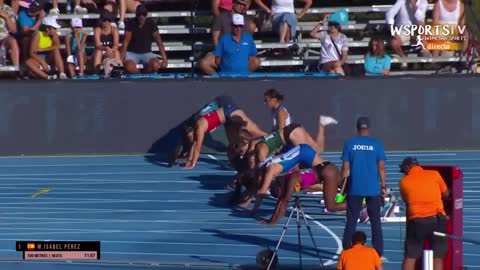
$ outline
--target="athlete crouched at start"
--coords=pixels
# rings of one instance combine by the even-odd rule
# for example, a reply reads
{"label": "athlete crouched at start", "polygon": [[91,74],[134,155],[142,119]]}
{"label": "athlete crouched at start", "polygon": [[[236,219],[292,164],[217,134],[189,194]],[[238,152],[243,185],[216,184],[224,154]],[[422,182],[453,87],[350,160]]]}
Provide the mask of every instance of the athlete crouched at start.
{"label": "athlete crouched at start", "polygon": [[[280,202],[277,203],[281,205],[275,211],[284,212],[286,208],[282,211],[283,203],[287,203],[293,192],[296,182],[295,177],[299,177],[297,166],[300,165],[306,168],[311,168],[315,175],[316,184],[322,184],[323,193],[326,209],[331,212],[338,211],[344,211],[346,208],[345,202],[337,203],[335,199],[341,183],[340,171],[333,163],[323,160],[310,145],[305,144],[301,144],[294,147],[290,150],[278,156],[268,159],[262,164],[263,170],[261,174],[261,185],[257,193],[255,205],[252,210],[252,214],[256,213],[272,182],[275,177],[292,173],[293,176],[287,181],[288,185],[285,194]],[[271,219],[277,222],[278,220]]]}
{"label": "athlete crouched at start", "polygon": [[245,130],[244,134],[249,134],[249,136],[259,138],[268,134],[259,128],[257,124],[246,115],[244,111],[239,108],[231,99],[226,104],[214,111],[208,113],[200,117],[195,123],[194,136],[194,140],[190,148],[188,160],[185,166],[186,169],[190,169],[194,168],[199,158],[205,135],[207,133],[212,131],[221,125],[229,123],[234,119],[239,119],[239,121],[244,123],[243,129]]}

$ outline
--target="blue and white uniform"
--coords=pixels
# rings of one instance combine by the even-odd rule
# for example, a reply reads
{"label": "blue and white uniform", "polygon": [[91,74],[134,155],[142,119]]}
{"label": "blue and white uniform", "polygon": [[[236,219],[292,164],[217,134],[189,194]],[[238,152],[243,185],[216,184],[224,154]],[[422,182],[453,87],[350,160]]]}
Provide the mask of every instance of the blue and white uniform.
{"label": "blue and white uniform", "polygon": [[263,166],[267,167],[274,163],[280,164],[283,168],[281,173],[282,175],[287,173],[298,165],[301,165],[307,168],[311,168],[316,155],[316,151],[309,145],[305,144],[301,144],[292,147],[288,150],[279,155],[270,157],[260,164],[259,163],[259,167]]}

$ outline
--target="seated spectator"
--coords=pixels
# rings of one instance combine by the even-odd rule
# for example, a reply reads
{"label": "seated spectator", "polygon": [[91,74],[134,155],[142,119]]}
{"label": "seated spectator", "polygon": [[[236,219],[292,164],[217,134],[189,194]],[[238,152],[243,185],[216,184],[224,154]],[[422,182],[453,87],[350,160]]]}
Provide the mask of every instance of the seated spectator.
{"label": "seated spectator", "polygon": [[[75,8],[75,14],[83,14],[88,13],[88,9],[94,12],[99,12],[101,13],[103,9],[110,12],[113,14],[119,14],[119,18],[118,25],[119,29],[125,29],[125,20],[127,11],[133,13],[135,12],[137,8],[140,4],[140,0],[74,0]],[[111,22],[116,26],[115,21]]]}
{"label": "seated spectator", "polygon": [[[36,1],[40,3],[42,7],[46,7],[44,6],[50,1],[46,0],[12,0],[11,3],[13,9],[16,15],[17,14],[22,10],[28,10],[30,6],[31,3]],[[60,13],[58,4],[58,0],[51,0],[51,1],[53,8],[48,12],[52,15],[59,15]]]}
{"label": "seated spectator", "polygon": [[294,0],[272,0],[271,9],[266,6],[263,0],[255,0],[256,4],[263,10],[268,14],[272,15],[272,26],[275,33],[279,35],[279,43],[286,43],[296,38],[296,30],[298,19],[300,19],[307,13],[309,9],[312,4],[312,0],[299,0],[305,3],[303,10],[299,14],[295,14]]}
{"label": "seated spectator", "polygon": [[21,42],[22,48],[22,52],[21,56],[26,60],[29,54],[32,35],[38,30],[42,22],[45,17],[45,13],[43,9],[43,3],[36,1],[32,1],[29,5],[28,9],[20,9],[18,16],[19,35]]}
{"label": "seated spectator", "polygon": [[[122,56],[124,60],[124,65],[127,72],[130,73],[136,74],[140,73],[136,65],[139,64],[143,64],[145,73],[156,73],[161,68],[166,68],[168,64],[166,52],[157,26],[150,18],[147,18],[148,12],[144,5],[139,5],[136,11],[136,17],[128,21],[126,28],[122,50]],[[154,40],[157,44],[162,58],[162,62],[159,61],[156,54],[152,53],[152,43]]]}
{"label": "seated spectator", "polygon": [[385,53],[385,47],[384,40],[379,37],[375,37],[370,40],[369,45],[368,53],[365,55],[364,62],[365,75],[369,76],[370,75],[389,75],[390,70],[391,66],[391,57]]}
{"label": "seated spectator", "polygon": [[136,0],[102,0],[106,2],[102,8],[114,14],[118,13],[119,17],[118,28],[122,30],[125,29],[125,19],[127,11],[132,13],[136,12],[137,7],[140,5],[140,1]]}
{"label": "seated spectator", "polygon": [[[232,33],[232,17],[234,13],[244,15],[244,18],[249,18],[242,29],[247,32],[253,35],[256,29],[256,26],[254,20],[245,15],[250,5],[251,0],[234,0],[233,6],[232,10],[228,12],[220,11],[219,15],[214,17],[214,22],[212,28],[212,36],[213,48],[215,49],[221,36],[227,33]],[[206,54],[199,62],[199,66],[202,73],[209,75],[215,74],[218,67],[215,63],[215,57],[213,52]],[[217,12],[216,9],[220,9],[218,6],[222,4],[215,0],[214,1],[212,8],[214,14]]]}
{"label": "seated spectator", "polygon": [[87,58],[85,51],[85,47],[88,35],[87,33],[82,30],[83,26],[82,19],[77,17],[71,19],[71,24],[72,32],[65,36],[65,42],[67,54],[67,63],[70,77],[76,76],[75,68],[78,67],[79,69],[79,75],[82,76],[84,75],[85,66]]}
{"label": "seated spectator", "polygon": [[316,39],[319,39],[321,44],[320,55],[320,69],[325,72],[334,73],[345,75],[345,72],[343,67],[347,60],[348,56],[348,38],[341,31],[341,25],[345,25],[348,21],[348,14],[346,10],[342,9],[329,16],[327,20],[328,24],[328,32],[320,31],[326,18],[311,30],[310,36]]}
{"label": "seated spectator", "polygon": [[228,73],[246,73],[255,71],[260,66],[260,60],[256,57],[257,51],[253,38],[249,33],[243,32],[242,28],[245,26],[244,17],[239,14],[234,14],[232,21],[232,32],[223,35],[219,41],[218,45],[215,50],[215,62],[221,72]]}
{"label": "seated spectator", "polygon": [[343,250],[340,256],[337,267],[338,270],[349,270],[362,269],[383,270],[382,261],[375,249],[370,247],[366,247],[367,238],[366,234],[362,231],[358,231],[353,234],[352,241],[352,248],[345,250]]}
{"label": "seated spectator", "polygon": [[[412,25],[416,24],[419,25],[424,25],[425,21],[426,11],[428,7],[428,2],[425,0],[408,1],[404,0],[397,0],[393,6],[386,12],[386,23],[393,26]],[[398,54],[402,58],[407,58],[402,48],[403,45],[407,45],[411,42],[412,36],[410,35],[398,35],[392,37],[390,43],[394,53]],[[403,61],[402,68],[407,67],[407,63]]]}
{"label": "seated spectator", "polygon": [[212,0],[212,12],[214,16],[212,28],[212,37],[213,45],[215,48],[220,38],[223,34],[231,32],[231,27],[232,15],[236,13],[244,15],[246,23],[245,30],[252,34],[256,31],[256,26],[253,19],[245,15],[247,11],[251,5],[251,0]]}
{"label": "seated spectator", "polygon": [[102,11],[98,25],[95,27],[94,32],[95,49],[94,56],[94,67],[97,73],[100,72],[100,66],[103,65],[105,74],[107,76],[111,73],[112,66],[123,66],[120,55],[119,48],[119,30],[111,24],[115,19],[114,15],[107,10]]}
{"label": "seated spectator", "polygon": [[[434,5],[432,16],[432,23],[435,25],[446,25],[465,26],[465,21],[464,4],[459,0],[438,0]],[[435,56],[440,56],[438,55],[447,56],[453,56],[454,51],[438,51],[436,50],[431,53]],[[465,51],[468,44],[468,40],[465,40],[462,45],[462,51]]]}
{"label": "seated spectator", "polygon": [[48,63],[52,63],[56,68],[59,74],[59,79],[68,79],[64,71],[64,66],[62,57],[60,51],[60,39],[57,33],[57,29],[62,28],[57,22],[55,17],[49,16],[44,18],[43,22],[39,30],[33,34],[30,45],[29,57],[25,63],[29,71],[32,72],[35,77],[46,79],[55,79],[57,75],[50,76],[50,67]]}
{"label": "seated spectator", "polygon": [[4,45],[6,49],[10,49],[10,60],[14,66],[19,67],[19,49],[18,44],[15,38],[10,34],[15,34],[17,31],[16,16],[12,8],[4,3],[4,0],[0,0],[0,45]]}

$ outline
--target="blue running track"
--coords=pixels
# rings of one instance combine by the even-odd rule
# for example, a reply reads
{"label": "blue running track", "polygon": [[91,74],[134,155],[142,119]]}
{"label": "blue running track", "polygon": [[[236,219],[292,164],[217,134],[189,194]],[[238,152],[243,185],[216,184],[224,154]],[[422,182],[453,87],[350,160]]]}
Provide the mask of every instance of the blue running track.
{"label": "blue running track", "polygon": [[[274,248],[281,234],[286,218],[276,225],[271,227],[258,224],[256,220],[228,206],[229,193],[224,188],[235,173],[226,166],[225,157],[204,155],[195,170],[184,170],[179,167],[169,168],[160,163],[151,163],[142,156],[36,157],[16,157],[0,158],[0,261],[1,269],[69,269],[226,269],[231,268],[254,269],[256,253],[266,247]],[[441,151],[437,152],[388,152],[387,173],[389,187],[397,187],[399,177],[398,164],[407,155],[416,155],[422,164],[458,165],[464,171],[464,236],[480,240],[480,152],[474,151],[451,152]],[[102,244],[102,259],[94,262],[35,262],[23,261],[21,252],[15,252],[15,242],[19,240],[100,240]],[[318,198],[308,198],[302,202],[324,262],[334,267],[340,247],[344,224],[344,217],[337,214],[324,214]],[[385,240],[385,269],[400,269],[405,228],[401,223],[385,223],[383,227]],[[288,229],[279,253],[279,267],[292,269],[298,265],[297,229],[293,219]],[[302,225],[303,265],[319,265],[319,261],[306,228]],[[480,269],[478,261],[478,247],[464,243],[464,265],[471,269]],[[260,214],[265,216],[270,215],[275,202],[267,199]],[[326,158],[339,164],[339,153],[325,153]],[[32,198],[33,193],[45,188],[51,189],[48,193]],[[360,223],[359,228],[370,234],[370,226]]]}

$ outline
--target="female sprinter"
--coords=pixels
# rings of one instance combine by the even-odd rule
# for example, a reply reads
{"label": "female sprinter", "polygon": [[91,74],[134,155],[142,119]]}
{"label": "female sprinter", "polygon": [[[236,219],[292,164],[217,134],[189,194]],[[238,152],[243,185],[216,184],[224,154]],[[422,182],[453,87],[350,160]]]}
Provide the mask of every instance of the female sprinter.
{"label": "female sprinter", "polygon": [[[262,184],[257,193],[255,205],[251,212],[254,213],[257,211],[274,178],[278,176],[287,174],[300,165],[306,168],[312,168],[317,180],[317,184],[323,184],[323,193],[326,209],[331,212],[338,211],[342,211],[346,209],[344,203],[336,203],[335,198],[337,194],[337,189],[341,184],[341,179],[340,172],[336,166],[332,163],[324,160],[318,155],[314,148],[307,144],[301,144],[295,146],[290,150],[278,156],[273,157],[267,160],[262,164],[263,170],[261,177]],[[287,182],[294,187],[296,182],[291,179]],[[287,191],[285,194],[289,194]]]}
{"label": "female sprinter", "polygon": [[[258,138],[268,135],[264,131],[259,128],[257,124],[246,115],[244,111],[239,108],[231,98],[223,100],[224,104],[218,109],[201,116],[196,122],[194,133],[194,141],[191,147],[190,146],[189,157],[184,169],[190,169],[194,168],[199,157],[201,150],[205,134],[210,132],[223,124],[229,124],[235,121],[231,121],[236,118],[244,123],[242,130],[246,132],[240,132],[236,135],[250,137],[244,139],[248,141],[254,138]],[[242,140],[241,138],[231,139],[230,143],[237,139]]]}
{"label": "female sprinter", "polygon": [[302,144],[307,144],[314,148],[318,154],[323,153],[325,142],[325,126],[338,123],[335,119],[329,116],[320,116],[318,132],[315,141],[300,124],[292,123],[276,131],[275,131],[261,139],[255,146],[255,151],[256,163],[257,165],[263,162],[267,157],[272,155],[286,145],[291,146]]}
{"label": "female sprinter", "polygon": [[[193,133],[196,121],[202,116],[210,112],[217,110],[221,105],[224,98],[227,98],[224,96],[219,96],[214,99],[201,108],[203,109],[196,112],[187,119],[177,127],[179,135],[176,144],[171,153],[169,162],[170,166],[174,164],[178,158],[180,158],[182,154],[182,150],[184,151],[189,151],[194,139]],[[187,146],[185,147],[182,149],[182,146]]]}
{"label": "female sprinter", "polygon": [[292,120],[290,115],[287,110],[283,104],[284,97],[277,90],[273,89],[268,89],[264,94],[264,101],[267,107],[271,110],[272,114],[273,122],[273,126],[272,133],[263,138],[254,146],[255,155],[256,163],[261,162],[267,158],[267,156],[271,154],[276,151],[279,151],[283,145],[282,141],[279,134],[279,130],[281,130],[287,126],[291,124]]}

